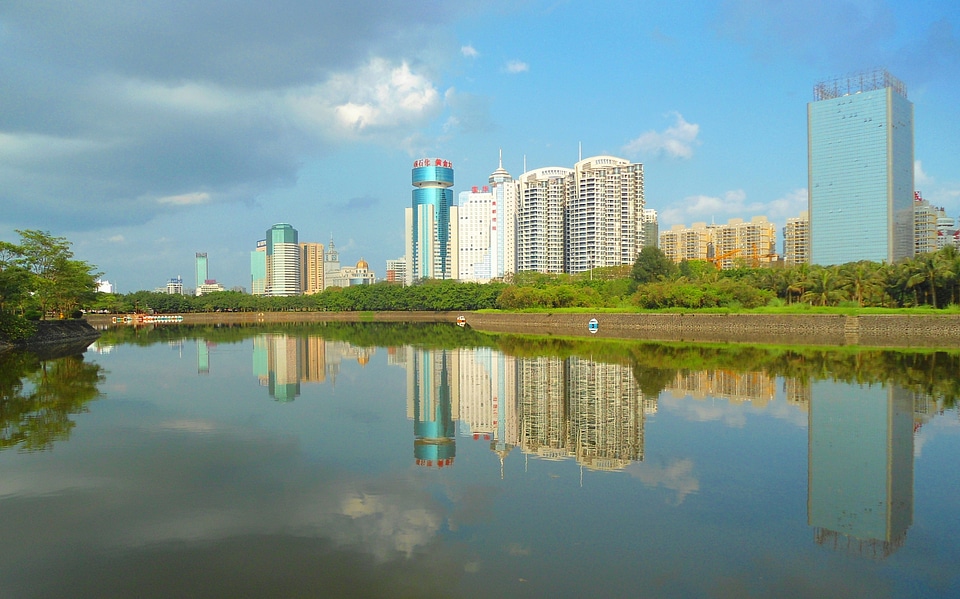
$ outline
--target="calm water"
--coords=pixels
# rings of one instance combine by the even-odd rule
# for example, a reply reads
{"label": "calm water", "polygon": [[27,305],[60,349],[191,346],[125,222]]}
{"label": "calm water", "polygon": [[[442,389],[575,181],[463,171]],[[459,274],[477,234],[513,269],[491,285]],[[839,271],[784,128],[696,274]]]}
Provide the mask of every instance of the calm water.
{"label": "calm water", "polygon": [[25,355],[0,357],[0,597],[960,597],[960,420],[955,406],[960,374],[959,353],[787,351],[553,341],[487,337],[453,327],[339,327],[192,329],[184,327],[110,331],[81,357],[38,362]]}

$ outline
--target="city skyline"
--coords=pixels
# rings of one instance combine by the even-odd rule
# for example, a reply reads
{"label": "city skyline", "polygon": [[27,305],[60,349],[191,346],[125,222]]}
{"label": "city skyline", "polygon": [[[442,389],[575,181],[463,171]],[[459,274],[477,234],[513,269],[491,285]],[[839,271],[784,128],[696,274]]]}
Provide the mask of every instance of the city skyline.
{"label": "city skyline", "polygon": [[[612,3],[589,13],[569,2],[424,4],[415,10],[399,2],[356,3],[348,15],[325,4],[288,0],[267,6],[221,9],[211,0],[176,9],[147,6],[125,13],[104,0],[51,9],[17,1],[0,5],[1,70],[7,83],[0,92],[0,239],[16,241],[15,229],[41,229],[71,240],[77,257],[96,265],[121,293],[156,287],[173,276],[193,272],[196,252],[207,252],[224,287],[249,286],[249,247],[271,223],[293,223],[304,239],[322,242],[334,233],[345,264],[364,258],[377,273],[405,250],[400,210],[409,204],[409,163],[423,156],[444,156],[457,166],[456,193],[486,184],[499,162],[515,177],[536,168],[573,167],[580,156],[613,155],[644,164],[646,207],[659,212],[661,232],[676,224],[768,216],[778,229],[807,206],[806,109],[817,81],[883,65],[907,85],[915,108],[915,187],[950,216],[960,214],[959,120],[960,92],[960,6],[950,2],[851,2],[780,3],[733,0],[716,5]],[[539,36],[525,35],[535,23]],[[571,31],[581,43],[567,44]]]}

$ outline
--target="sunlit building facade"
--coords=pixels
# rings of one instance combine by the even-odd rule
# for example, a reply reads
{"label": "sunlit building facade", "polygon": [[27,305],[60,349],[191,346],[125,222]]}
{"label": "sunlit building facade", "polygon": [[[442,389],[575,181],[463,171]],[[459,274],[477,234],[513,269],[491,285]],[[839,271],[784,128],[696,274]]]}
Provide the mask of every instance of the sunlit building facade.
{"label": "sunlit building facade", "polygon": [[816,84],[814,91],[815,101],[808,104],[808,179],[811,234],[811,260],[813,264],[830,265],[865,260],[891,263],[914,254],[913,196],[914,190],[914,140],[913,105],[907,98],[905,85],[883,69]]}
{"label": "sunlit building facade", "polygon": [[566,190],[565,183],[566,177],[572,173],[572,169],[560,167],[546,167],[524,173],[518,180],[517,247],[517,271],[534,271],[544,273],[562,273],[564,268],[564,209]]}
{"label": "sunlit building facade", "polygon": [[299,244],[300,250],[300,269],[301,293],[308,295],[317,293],[322,291],[324,287],[324,257],[325,253],[323,244],[318,243],[307,242]]}
{"label": "sunlit building facade", "polygon": [[488,282],[496,276],[502,276],[502,271],[498,274],[498,265],[501,261],[499,255],[501,248],[498,237],[496,201],[488,186],[481,187],[473,187],[471,191],[464,191],[459,194],[458,212],[458,260],[459,268],[458,279],[462,281]]}
{"label": "sunlit building facade", "polygon": [[517,195],[518,191],[516,183],[508,171],[503,168],[502,155],[501,151],[498,169],[491,174],[488,179],[490,192],[494,195],[495,220],[497,233],[497,261],[494,266],[494,271],[496,278],[517,272],[517,227],[518,205]]}
{"label": "sunlit building facade", "polygon": [[573,274],[597,268],[633,264],[644,244],[643,233],[644,189],[643,165],[611,156],[595,156],[577,162],[572,172],[567,175],[565,183],[564,237],[565,241],[564,256],[565,262],[564,271]]}
{"label": "sunlit building facade", "polygon": [[788,218],[783,230],[783,256],[784,262],[787,266],[809,263],[810,223],[808,214],[805,210],[799,216]]}
{"label": "sunlit building facade", "polygon": [[301,294],[300,267],[300,250],[297,231],[290,224],[278,223],[266,231],[266,284],[265,295],[272,297],[295,296]]}
{"label": "sunlit building facade", "polygon": [[405,210],[405,230],[407,273],[407,285],[422,279],[455,279],[459,274],[458,257],[458,217],[453,195],[454,175],[453,165],[450,161],[440,158],[428,159],[415,160],[412,172],[412,183],[415,188],[412,193],[412,206]]}

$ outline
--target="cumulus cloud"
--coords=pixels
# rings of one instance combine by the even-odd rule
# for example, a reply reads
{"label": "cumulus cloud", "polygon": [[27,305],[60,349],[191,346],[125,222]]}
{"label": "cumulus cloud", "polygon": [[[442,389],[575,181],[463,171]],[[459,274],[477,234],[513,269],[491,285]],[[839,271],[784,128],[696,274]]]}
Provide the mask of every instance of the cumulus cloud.
{"label": "cumulus cloud", "polygon": [[729,190],[718,196],[704,195],[689,196],[661,211],[658,216],[662,226],[667,227],[677,224],[689,225],[695,222],[708,222],[724,223],[731,218],[741,218],[748,219],[754,216],[767,216],[771,221],[782,222],[787,218],[798,216],[808,208],[806,187],[788,192],[784,195],[769,201],[749,201],[746,192],[742,189]]}
{"label": "cumulus cloud", "polygon": [[515,74],[524,73],[529,71],[529,65],[525,62],[518,60],[511,60],[506,63],[505,67],[505,71],[510,74]]}
{"label": "cumulus cloud", "polygon": [[159,204],[188,205],[204,204],[209,202],[211,198],[210,194],[205,192],[194,192],[190,193],[162,197],[157,200]]}
{"label": "cumulus cloud", "polygon": [[471,45],[465,45],[461,47],[461,53],[464,57],[471,58],[475,58],[479,57],[479,52]]}
{"label": "cumulus cloud", "polygon": [[700,143],[698,137],[700,128],[698,124],[687,122],[679,112],[674,112],[675,124],[660,132],[652,130],[644,133],[624,146],[623,150],[628,156],[647,155],[663,155],[673,158],[692,158],[694,147]]}
{"label": "cumulus cloud", "polygon": [[15,223],[42,220],[47,227],[72,229],[145,223],[161,213],[210,202],[248,202],[270,190],[293,183],[306,156],[322,156],[344,143],[365,142],[401,149],[444,111],[443,95],[437,86],[444,60],[457,46],[437,36],[437,25],[451,21],[469,7],[427,0],[423,10],[410,11],[407,3],[391,0],[357,0],[349,11],[335,10],[331,3],[281,0],[269,5],[222,6],[219,1],[179,5],[145,4],[135,11],[119,10],[112,0],[81,3],[54,0],[42,7],[32,2],[0,2],[0,17],[5,39],[0,64],[5,80],[0,92],[0,198],[4,206],[4,221]]}

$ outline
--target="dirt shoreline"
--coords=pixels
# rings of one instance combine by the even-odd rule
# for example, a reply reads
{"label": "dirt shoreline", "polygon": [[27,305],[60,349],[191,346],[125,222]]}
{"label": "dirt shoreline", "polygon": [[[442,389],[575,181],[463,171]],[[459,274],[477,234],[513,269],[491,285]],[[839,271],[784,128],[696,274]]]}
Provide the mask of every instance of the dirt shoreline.
{"label": "dirt shoreline", "polygon": [[[803,315],[668,313],[613,314],[609,313],[495,313],[449,312],[271,312],[265,313],[196,313],[183,315],[183,324],[255,324],[309,322],[455,322],[461,315],[468,326],[484,332],[667,341],[910,348],[914,347],[952,349],[960,348],[960,314],[903,315],[893,314],[851,316],[827,314]],[[86,320],[95,326],[112,325],[112,315],[88,315]],[[596,321],[595,332],[591,332],[591,319]]]}

